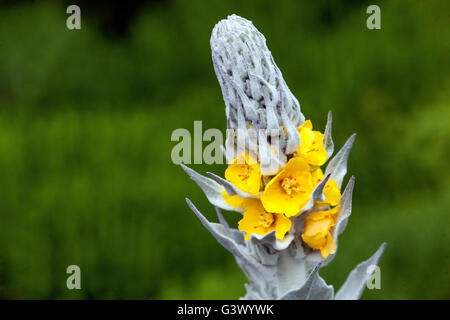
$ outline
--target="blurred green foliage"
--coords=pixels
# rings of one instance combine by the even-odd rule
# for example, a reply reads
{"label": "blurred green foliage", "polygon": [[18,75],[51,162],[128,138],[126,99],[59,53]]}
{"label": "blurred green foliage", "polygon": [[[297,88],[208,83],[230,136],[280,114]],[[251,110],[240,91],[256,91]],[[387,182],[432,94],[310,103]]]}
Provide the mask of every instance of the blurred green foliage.
{"label": "blurred green foliage", "polygon": [[[359,133],[350,158],[349,173],[356,175],[353,215],[339,243],[339,253],[334,261],[320,273],[338,289],[354,265],[370,256],[384,240],[389,244],[380,262],[382,290],[365,290],[364,299],[450,299],[449,177],[448,160],[450,156],[450,85],[449,68],[450,42],[449,3],[442,1],[380,1],[382,30],[367,30],[366,25],[368,2],[314,1],[172,1],[145,7],[132,24],[128,36],[120,39],[105,38],[99,31],[96,20],[82,17],[82,30],[70,32],[65,26],[65,7],[43,2],[8,7],[0,13],[0,297],[9,299],[27,298],[232,299],[243,295],[245,278],[228,253],[211,237],[187,207],[184,198],[189,197],[209,219],[214,219],[214,211],[198,188],[170,159],[172,131],[177,128],[193,129],[193,120],[203,120],[203,128],[225,128],[224,104],[210,59],[209,36],[215,23],[230,14],[235,13],[250,19],[267,38],[268,45],[288,84],[301,103],[303,113],[322,131],[328,109],[334,110],[333,138],[338,149],[353,132]],[[67,290],[65,269],[71,264],[80,265],[82,272],[82,290]],[[195,165],[194,169],[222,174],[225,167]],[[237,222],[236,214],[228,213],[230,223]]]}

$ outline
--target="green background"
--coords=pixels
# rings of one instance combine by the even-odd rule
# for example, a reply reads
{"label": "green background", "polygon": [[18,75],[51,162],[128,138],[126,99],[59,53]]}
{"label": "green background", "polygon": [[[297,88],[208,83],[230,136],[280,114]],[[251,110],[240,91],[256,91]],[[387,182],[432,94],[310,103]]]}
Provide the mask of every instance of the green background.
{"label": "green background", "polygon": [[[243,295],[245,278],[229,253],[205,230],[186,205],[185,197],[189,197],[209,219],[215,219],[214,210],[200,190],[169,157],[175,143],[169,140],[175,128],[193,129],[193,120],[203,120],[203,128],[225,129],[226,122],[222,95],[212,67],[209,37],[215,23],[233,13],[249,18],[266,37],[268,45],[291,90],[301,103],[302,111],[317,129],[323,130],[328,110],[334,111],[333,136],[337,150],[354,131],[358,135],[349,160],[349,173],[356,176],[352,216],[345,233],[340,238],[338,256],[320,274],[337,289],[356,265],[370,256],[384,240],[388,244],[379,264],[381,269],[381,290],[365,290],[364,299],[450,299],[449,179],[450,135],[450,30],[448,1],[204,1],[162,1],[142,6],[132,20],[126,33],[118,38],[102,31],[100,23],[82,7],[82,30],[69,31],[66,27],[66,6],[40,1],[3,6],[0,11],[0,297],[10,299],[95,299],[234,299]],[[66,269],[71,263],[81,267],[81,290],[68,290]],[[372,3],[381,7],[381,30],[368,30],[366,9]],[[212,171],[222,176],[225,165],[193,165],[198,172]],[[238,220],[237,213],[225,213],[232,225]]]}

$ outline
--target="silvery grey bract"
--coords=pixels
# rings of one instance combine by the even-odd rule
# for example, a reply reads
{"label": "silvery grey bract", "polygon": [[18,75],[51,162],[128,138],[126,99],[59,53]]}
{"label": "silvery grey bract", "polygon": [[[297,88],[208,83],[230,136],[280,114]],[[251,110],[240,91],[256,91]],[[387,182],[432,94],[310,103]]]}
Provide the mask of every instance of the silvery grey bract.
{"label": "silvery grey bract", "polygon": [[[373,271],[368,273],[368,267],[377,264],[386,244],[381,246],[372,257],[360,264],[352,271],[339,291],[335,294],[333,286],[327,284],[319,275],[320,268],[328,264],[337,253],[332,254],[324,259],[319,251],[311,249],[300,239],[305,219],[309,214],[324,209],[314,205],[316,201],[324,201],[323,188],[329,179],[335,180],[340,189],[347,170],[347,160],[356,135],[352,135],[337,154],[329,161],[325,171],[325,178],[314,189],[309,200],[296,216],[291,217],[292,227],[282,240],[276,239],[274,231],[264,235],[251,234],[249,241],[244,241],[244,232],[231,228],[223,217],[220,209],[242,213],[244,209],[232,207],[224,201],[222,192],[226,191],[230,195],[236,194],[242,197],[255,197],[239,189],[230,182],[212,173],[207,178],[182,164],[183,169],[197,184],[203,191],[210,203],[215,206],[219,223],[210,222],[198,210],[190,200],[186,199],[189,206],[204,226],[224,248],[234,255],[237,263],[250,281],[245,285],[247,292],[243,299],[359,299]],[[211,38],[212,55],[215,69],[222,91],[226,107],[228,128],[241,129],[227,137],[225,154],[232,155],[235,147],[243,146],[244,151],[257,155],[260,162],[262,175],[271,175],[286,163],[288,156],[296,150],[301,142],[296,128],[306,120],[301,112],[299,103],[289,90],[266,45],[264,36],[246,19],[233,15],[215,25]],[[352,195],[355,179],[351,176],[340,200],[338,217],[330,232],[337,246],[338,237],[345,229],[352,210]],[[329,112],[323,143],[329,159],[335,147],[331,136],[332,118]],[[281,152],[274,152],[270,149],[277,137],[280,142]],[[272,129],[270,135],[260,134],[261,129]]]}

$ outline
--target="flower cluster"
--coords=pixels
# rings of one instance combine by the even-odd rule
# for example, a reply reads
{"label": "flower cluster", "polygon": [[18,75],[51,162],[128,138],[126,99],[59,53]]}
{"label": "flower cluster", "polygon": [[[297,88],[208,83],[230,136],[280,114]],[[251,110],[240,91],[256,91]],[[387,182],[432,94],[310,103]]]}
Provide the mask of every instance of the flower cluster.
{"label": "flower cluster", "polygon": [[[274,175],[266,176],[261,174],[260,166],[256,159],[248,153],[240,153],[229,165],[225,172],[225,178],[231,183],[242,191],[255,197],[242,197],[236,194],[230,195],[223,189],[223,195],[225,202],[231,206],[243,210],[243,218],[239,221],[238,229],[246,233],[245,240],[249,239],[251,234],[264,235],[275,230],[277,239],[282,240],[292,227],[292,219],[296,218],[311,198],[314,189],[325,177],[320,167],[327,161],[327,153],[323,143],[323,133],[313,130],[312,123],[308,119],[297,129],[302,142],[295,152],[291,154],[287,164]],[[306,219],[301,237],[310,248],[320,250],[324,258],[336,251],[336,245],[329,231],[335,224],[339,209],[338,205],[341,197],[341,193],[335,180],[328,179],[323,188],[324,201],[315,200],[311,213]]]}
{"label": "flower cluster", "polygon": [[[337,292],[320,277],[319,270],[333,259],[337,252],[339,235],[344,231],[352,210],[352,193],[355,179],[351,177],[341,194],[341,186],[347,171],[347,161],[355,136],[351,136],[339,151],[333,156],[334,144],[331,136],[332,118],[330,111],[323,133],[313,129],[312,123],[301,113],[299,102],[290,91],[267,46],[264,36],[246,19],[233,15],[221,21],[214,27],[211,38],[212,57],[216,74],[223,94],[227,119],[227,138],[223,150],[228,163],[224,178],[208,172],[206,177],[182,164],[181,166],[203,191],[209,201],[216,209],[219,223],[209,222],[188,198],[187,203],[206,229],[235,257],[237,263],[249,280],[244,299],[359,299],[371,274],[367,268],[377,263],[384,249],[384,243],[372,257],[357,266]],[[240,212],[242,216],[236,228],[230,227],[220,210]]]}

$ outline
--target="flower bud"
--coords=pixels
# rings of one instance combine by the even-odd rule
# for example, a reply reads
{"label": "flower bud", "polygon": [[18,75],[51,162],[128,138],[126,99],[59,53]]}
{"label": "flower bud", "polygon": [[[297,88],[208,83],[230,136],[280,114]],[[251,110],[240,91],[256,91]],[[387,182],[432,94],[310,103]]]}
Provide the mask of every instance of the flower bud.
{"label": "flower bud", "polygon": [[[225,19],[220,21],[213,29],[210,41],[215,72],[221,87],[226,107],[227,125],[228,129],[237,129],[237,135],[228,135],[227,142],[227,152],[232,152],[229,146],[240,147],[245,143],[244,151],[254,152],[262,166],[263,174],[276,170],[286,162],[286,155],[294,152],[300,144],[300,139],[297,128],[306,120],[300,110],[300,104],[288,88],[266,44],[266,39],[253,25],[250,21],[236,15],[232,15]],[[255,134],[250,131],[259,131]]]}

